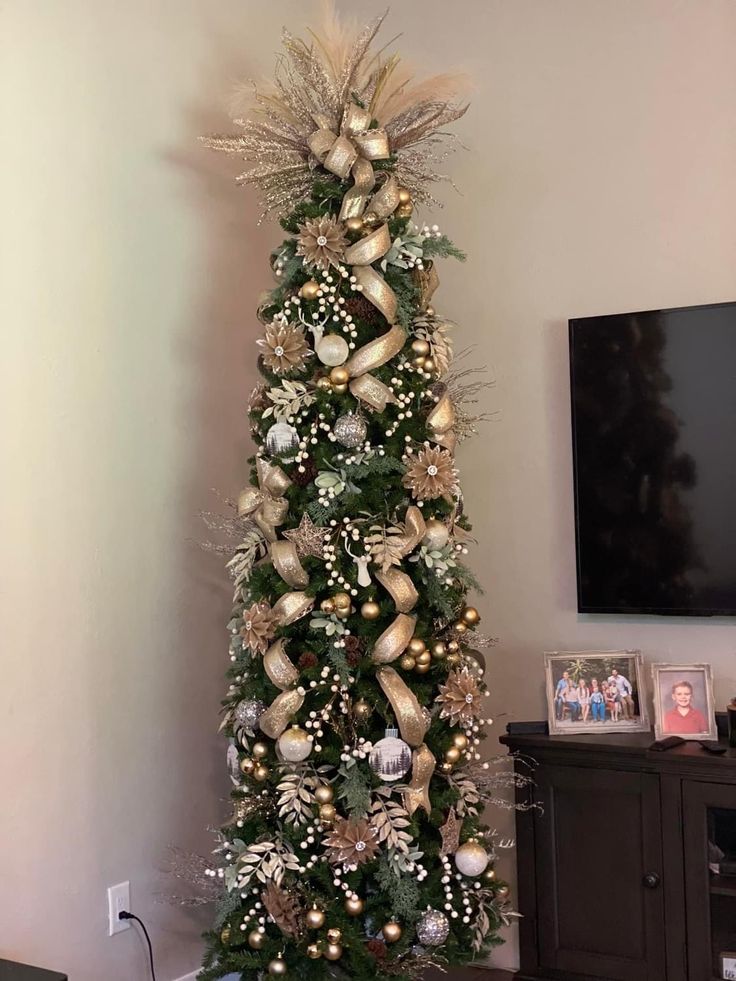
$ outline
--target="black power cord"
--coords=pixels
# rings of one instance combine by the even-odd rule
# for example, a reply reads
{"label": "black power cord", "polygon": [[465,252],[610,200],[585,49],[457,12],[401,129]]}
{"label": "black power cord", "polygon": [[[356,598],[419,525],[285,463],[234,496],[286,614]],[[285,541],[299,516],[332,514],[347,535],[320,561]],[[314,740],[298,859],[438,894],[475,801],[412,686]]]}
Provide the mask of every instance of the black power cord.
{"label": "black power cord", "polygon": [[153,950],[151,940],[145,925],[139,917],[127,911],[121,911],[119,914],[119,920],[134,920],[139,924],[143,932],[148,945],[152,981],[156,981],[156,976],[155,972]]}

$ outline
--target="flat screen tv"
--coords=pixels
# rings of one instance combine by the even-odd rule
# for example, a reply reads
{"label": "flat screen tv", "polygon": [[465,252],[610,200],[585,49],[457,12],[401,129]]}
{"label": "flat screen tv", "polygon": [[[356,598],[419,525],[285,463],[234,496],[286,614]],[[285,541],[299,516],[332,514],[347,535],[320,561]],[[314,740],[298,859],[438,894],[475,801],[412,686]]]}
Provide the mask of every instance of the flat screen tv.
{"label": "flat screen tv", "polygon": [[736,615],[736,302],[712,305],[581,318],[569,321],[577,559],[578,610],[584,613],[628,613],[701,616]]}

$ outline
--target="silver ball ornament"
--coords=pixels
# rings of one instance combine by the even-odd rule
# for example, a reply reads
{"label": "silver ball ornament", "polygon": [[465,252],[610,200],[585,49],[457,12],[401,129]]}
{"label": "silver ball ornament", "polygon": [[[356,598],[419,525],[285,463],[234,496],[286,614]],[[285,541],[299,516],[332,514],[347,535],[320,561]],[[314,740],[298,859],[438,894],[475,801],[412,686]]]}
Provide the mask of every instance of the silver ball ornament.
{"label": "silver ball ornament", "polygon": [[349,413],[338,417],[333,428],[333,432],[338,442],[347,448],[356,448],[364,443],[367,435],[367,427],[366,423],[362,417],[354,413]]}
{"label": "silver ball ornament", "polygon": [[252,731],[256,730],[260,718],[266,710],[266,706],[262,701],[255,699],[245,699],[236,706],[234,713],[235,721],[242,727]]}
{"label": "silver ball ornament", "polygon": [[420,943],[425,946],[438,946],[444,943],[449,934],[449,922],[446,916],[438,910],[431,909],[423,914],[417,925],[416,930],[417,937]]}

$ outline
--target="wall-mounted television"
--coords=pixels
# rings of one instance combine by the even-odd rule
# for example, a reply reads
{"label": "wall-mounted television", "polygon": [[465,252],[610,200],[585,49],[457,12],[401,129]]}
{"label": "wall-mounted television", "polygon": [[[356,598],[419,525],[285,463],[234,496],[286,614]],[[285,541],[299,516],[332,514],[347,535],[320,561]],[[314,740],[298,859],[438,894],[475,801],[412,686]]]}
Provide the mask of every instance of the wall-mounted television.
{"label": "wall-mounted television", "polygon": [[701,616],[736,615],[736,302],[581,318],[569,320],[577,563],[578,610],[583,613],[628,613]]}

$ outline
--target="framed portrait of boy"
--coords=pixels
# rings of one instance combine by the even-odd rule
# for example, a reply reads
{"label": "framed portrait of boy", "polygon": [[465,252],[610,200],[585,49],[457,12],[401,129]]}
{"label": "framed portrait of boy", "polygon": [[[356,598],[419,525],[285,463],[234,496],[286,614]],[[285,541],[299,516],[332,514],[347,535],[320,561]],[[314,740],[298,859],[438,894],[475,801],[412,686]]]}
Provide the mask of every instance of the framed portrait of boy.
{"label": "framed portrait of boy", "polygon": [[659,739],[675,735],[687,740],[701,740],[714,741],[718,738],[716,725],[711,666],[703,663],[684,665],[658,663],[652,665],[653,691],[655,718],[655,737]]}
{"label": "framed portrait of boy", "polygon": [[633,650],[545,652],[546,686],[550,734],[649,731],[650,727],[641,653]]}

